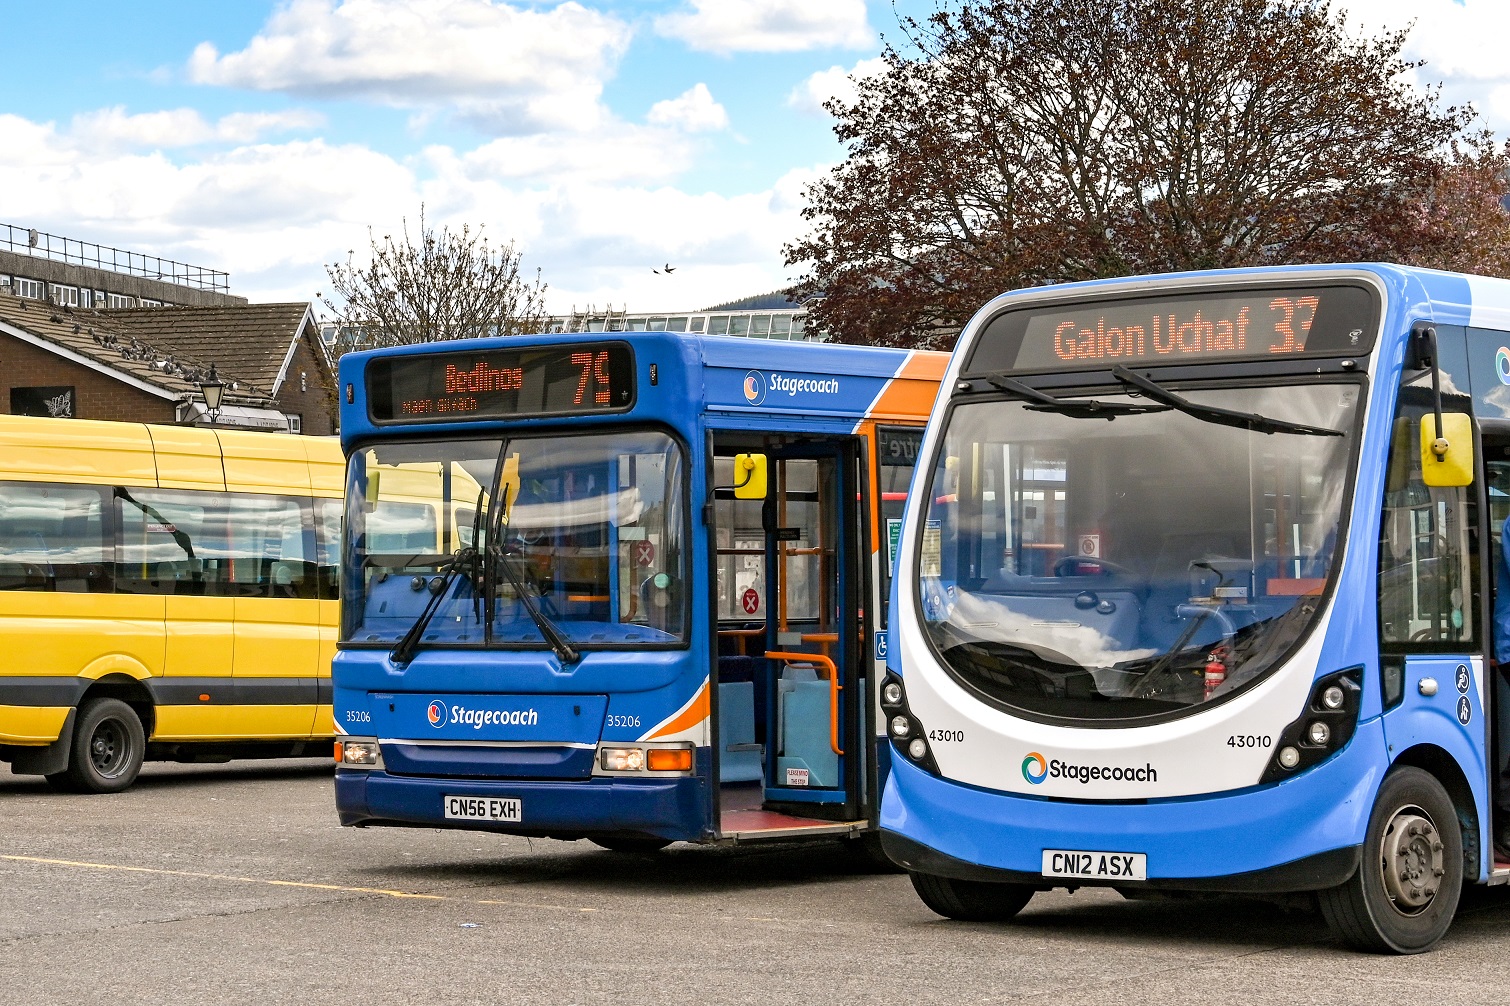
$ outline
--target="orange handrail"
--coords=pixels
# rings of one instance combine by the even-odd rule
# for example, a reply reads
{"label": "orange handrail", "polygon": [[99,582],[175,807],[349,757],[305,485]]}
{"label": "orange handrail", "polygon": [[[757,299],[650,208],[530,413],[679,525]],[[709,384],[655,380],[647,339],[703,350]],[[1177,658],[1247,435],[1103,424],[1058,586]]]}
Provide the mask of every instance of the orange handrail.
{"label": "orange handrail", "polygon": [[768,651],[763,655],[768,659],[782,660],[791,663],[814,663],[820,671],[826,671],[830,686],[830,709],[831,749],[838,755],[845,754],[839,744],[839,717],[838,694],[842,686],[838,681],[837,668],[833,660],[821,654],[798,652],[786,652]]}

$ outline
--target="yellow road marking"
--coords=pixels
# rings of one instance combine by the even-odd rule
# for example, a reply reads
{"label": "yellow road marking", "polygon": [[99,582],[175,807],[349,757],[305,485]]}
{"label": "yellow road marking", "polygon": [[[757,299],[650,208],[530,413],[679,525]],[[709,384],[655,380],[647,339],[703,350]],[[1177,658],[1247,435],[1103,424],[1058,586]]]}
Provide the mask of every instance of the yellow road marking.
{"label": "yellow road marking", "polygon": [[459,900],[440,895],[406,892],[396,890],[249,877],[200,872],[74,861],[28,856],[0,855],[0,860],[90,869],[138,873],[153,875],[215,880],[254,884],[380,895],[402,899]]}
{"label": "yellow road marking", "polygon": [[[377,895],[399,899],[412,899],[480,905],[531,908],[589,913],[603,911],[599,908],[549,904],[511,900],[474,898],[410,892],[388,889],[229,875],[225,874],[79,861],[20,855],[0,855],[2,861],[193,879],[215,880],[239,883],[351,893]],[[778,918],[750,917],[745,921],[780,922]]]}

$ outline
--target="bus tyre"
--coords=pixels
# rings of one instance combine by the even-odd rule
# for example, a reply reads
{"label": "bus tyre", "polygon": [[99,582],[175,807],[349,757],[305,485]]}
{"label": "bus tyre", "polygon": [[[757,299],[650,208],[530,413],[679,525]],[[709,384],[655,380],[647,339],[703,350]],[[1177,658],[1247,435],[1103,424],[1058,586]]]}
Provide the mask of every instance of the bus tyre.
{"label": "bus tyre", "polygon": [[671,844],[670,840],[646,836],[602,836],[589,839],[595,844],[609,851],[624,853],[649,854],[657,852]]}
{"label": "bus tyre", "polygon": [[1382,783],[1367,829],[1360,866],[1352,878],[1337,887],[1318,892],[1319,904],[1330,928],[1343,944],[1364,952],[1410,954],[1431,950],[1443,937],[1452,923],[1463,882],[1463,849],[1457,810],[1437,778],[1416,767],[1402,767],[1391,772]]}
{"label": "bus tyre", "polygon": [[118,699],[101,698],[88,701],[79,709],[72,741],[69,764],[63,780],[73,791],[88,793],[112,793],[124,790],[136,780],[142,765],[145,751],[145,734],[140,718],[130,706]]}
{"label": "bus tyre", "polygon": [[1018,884],[972,881],[922,873],[912,872],[910,876],[915,891],[927,907],[939,915],[955,920],[978,922],[1004,921],[1014,917],[1025,907],[1035,892],[1033,887]]}

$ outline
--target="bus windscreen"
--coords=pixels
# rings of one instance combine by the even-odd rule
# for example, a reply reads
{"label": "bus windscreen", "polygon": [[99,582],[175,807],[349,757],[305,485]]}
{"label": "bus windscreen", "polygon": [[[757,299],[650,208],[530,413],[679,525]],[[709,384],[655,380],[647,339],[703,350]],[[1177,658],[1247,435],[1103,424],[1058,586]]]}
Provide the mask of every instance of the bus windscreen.
{"label": "bus windscreen", "polygon": [[1358,286],[1333,285],[1240,291],[1220,290],[1136,299],[1090,300],[1069,305],[1049,305],[1008,312],[990,321],[965,367],[966,375],[1009,371],[1041,371],[1130,365],[1279,359],[1304,355],[1364,355],[1372,347],[1377,312],[1376,299],[1371,290]]}
{"label": "bus windscreen", "polygon": [[634,405],[634,354],[626,344],[573,344],[523,350],[496,349],[377,358],[369,362],[366,374],[371,418],[376,422],[411,421],[443,421],[625,411]]}

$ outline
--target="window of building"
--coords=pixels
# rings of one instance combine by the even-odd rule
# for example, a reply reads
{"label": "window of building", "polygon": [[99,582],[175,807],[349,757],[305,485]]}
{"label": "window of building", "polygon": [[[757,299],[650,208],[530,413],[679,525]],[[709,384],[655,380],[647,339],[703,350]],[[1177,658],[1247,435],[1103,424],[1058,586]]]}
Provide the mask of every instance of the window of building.
{"label": "window of building", "polygon": [[0,293],[12,293],[11,277],[8,275],[0,275]]}
{"label": "window of building", "polygon": [[115,309],[131,308],[135,306],[135,298],[128,295],[110,293],[107,300],[108,308]]}
{"label": "window of building", "polygon": [[10,411],[11,415],[59,418],[77,418],[75,386],[37,386],[33,387],[12,387],[10,394]]}
{"label": "window of building", "polygon": [[145,298],[141,298],[140,303],[142,307],[161,307],[165,305],[162,301]]}
{"label": "window of building", "polygon": [[43,285],[40,281],[19,277],[14,277],[12,283],[16,296],[39,300],[43,299]]}
{"label": "window of building", "polygon": [[288,426],[288,431],[293,434],[300,434],[302,431],[302,414],[286,414],[285,416]]}
{"label": "window of building", "polygon": [[78,287],[59,284],[50,284],[50,291],[52,302],[58,306],[80,307],[80,291]]}

